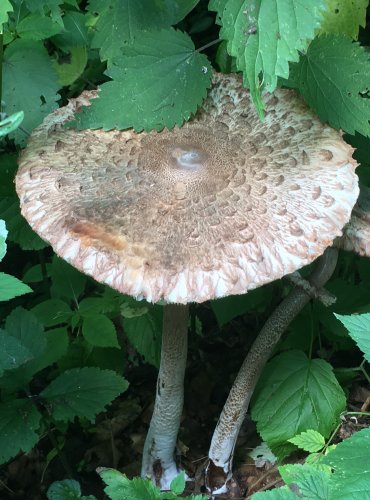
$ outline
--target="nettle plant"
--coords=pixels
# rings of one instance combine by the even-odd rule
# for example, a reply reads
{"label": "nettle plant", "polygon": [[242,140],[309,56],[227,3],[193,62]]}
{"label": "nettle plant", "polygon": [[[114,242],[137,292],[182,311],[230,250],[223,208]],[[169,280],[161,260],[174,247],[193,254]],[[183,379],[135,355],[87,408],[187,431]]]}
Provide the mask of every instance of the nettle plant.
{"label": "nettle plant", "polygon": [[[79,418],[91,419],[128,386],[123,377],[105,368],[114,366],[122,374],[122,353],[114,319],[120,316],[129,339],[148,361],[160,366],[154,412],[143,453],[142,475],[175,495],[180,469],[174,452],[182,411],[189,304],[219,298],[211,304],[220,325],[248,310],[248,303],[231,298],[287,275],[323,256],[306,280],[294,274],[294,287],[267,321],[252,346],[234,384],[215,430],[204,470],[206,488],[214,494],[225,492],[232,482],[232,463],[236,440],[253,394],[251,412],[260,434],[278,456],[285,457],[295,448],[289,439],[311,428],[328,439],[345,407],[345,395],[328,361],[312,358],[313,339],[320,329],[314,325],[305,350],[296,338],[266,365],[283,333],[312,297],[318,299],[308,315],[319,318],[328,331],[336,329],[331,295],[322,289],[336,268],[337,249],[329,248],[349,221],[359,193],[355,170],[357,162],[368,163],[370,54],[358,39],[360,27],[365,27],[367,2],[316,0],[305,4],[297,0],[211,0],[209,4],[195,0],[120,0],[63,1],[5,0],[0,7],[1,111],[0,133],[6,135],[1,156],[5,184],[1,187],[0,216],[6,221],[10,240],[25,250],[42,250],[48,241],[57,254],[81,271],[125,294],[102,288],[89,297],[85,277],[57,258],[28,267],[22,279],[39,294],[21,303],[29,309],[4,310],[4,355],[2,359],[0,427],[6,429],[2,461],[33,447],[52,419],[54,426]],[[367,242],[356,221],[368,218],[361,203],[338,245],[350,250],[355,237],[360,243],[360,253],[366,256]],[[58,369],[37,395],[28,392],[34,376],[57,362]],[[30,230],[20,214],[13,183],[18,151],[31,133],[26,149],[20,155],[16,184],[23,215],[43,240]],[[349,142],[358,148],[355,162],[352,149],[336,129],[343,129]],[[336,312],[349,312],[339,294]],[[367,265],[356,271],[366,283]],[[359,170],[363,184],[369,183],[366,169]],[[18,294],[30,291],[18,282]],[[13,428],[23,411],[21,428]]]}

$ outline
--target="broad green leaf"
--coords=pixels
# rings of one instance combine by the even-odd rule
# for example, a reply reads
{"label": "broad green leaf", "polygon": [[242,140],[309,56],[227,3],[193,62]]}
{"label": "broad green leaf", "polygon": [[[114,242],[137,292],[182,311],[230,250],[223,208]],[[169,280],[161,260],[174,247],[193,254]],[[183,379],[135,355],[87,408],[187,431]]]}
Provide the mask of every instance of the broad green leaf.
{"label": "broad green leaf", "polygon": [[289,485],[294,485],[295,491],[299,497],[311,500],[329,500],[332,498],[330,494],[331,489],[330,486],[330,470],[325,470],[319,469],[313,465],[303,464],[289,464],[278,468],[285,483]]}
{"label": "broad green leaf", "polygon": [[77,303],[77,299],[83,292],[85,288],[87,280],[86,276],[78,271],[64,260],[54,255],[50,272],[52,283],[50,291],[53,298],[62,298],[71,300]]}
{"label": "broad green leaf", "polygon": [[81,316],[88,316],[94,313],[107,313],[115,311],[119,309],[118,305],[113,297],[103,296],[105,297],[88,297],[81,300],[78,304],[78,311]]}
{"label": "broad green leaf", "polygon": [[117,470],[102,468],[97,471],[107,486],[104,490],[108,497],[112,500],[161,500],[162,495],[159,489],[152,481],[136,477],[131,480]]}
{"label": "broad green leaf", "polygon": [[299,61],[299,51],[305,51],[309,43],[314,37],[315,30],[319,27],[325,5],[325,0],[312,0],[308,3],[304,0],[233,0],[221,1],[217,0],[210,3],[210,9],[218,12],[222,26],[219,37],[228,41],[228,51],[230,55],[236,58],[237,67],[243,71],[245,84],[250,88],[252,97],[261,116],[263,106],[261,98],[261,90],[272,92],[276,87],[278,77],[288,78],[289,72],[289,62]]}
{"label": "broad green leaf", "polygon": [[4,219],[6,222],[9,233],[8,239],[20,245],[23,250],[39,250],[46,247],[47,245],[31,228],[28,223],[23,217],[20,212],[19,199],[14,192],[14,195],[5,197],[0,200],[0,217]]}
{"label": "broad green leaf", "polygon": [[82,325],[82,332],[84,337],[89,344],[100,347],[114,347],[118,348],[120,347],[117,340],[117,335],[115,327],[112,321],[105,315],[96,313],[92,313],[84,318]]}
{"label": "broad green leaf", "polygon": [[139,1],[135,0],[91,0],[89,3],[89,12],[100,14],[94,28],[96,32],[92,42],[92,47],[100,49],[100,54],[103,59],[110,59],[120,55],[121,48],[136,38],[141,36],[145,30],[165,28],[175,24],[182,20],[185,15],[192,10],[199,0],[143,0]]}
{"label": "broad green leaf", "polygon": [[46,340],[43,327],[32,313],[20,307],[16,307],[7,317],[5,323],[5,331],[10,335],[19,340],[32,354],[35,358],[41,355],[44,351],[46,347]]}
{"label": "broad green leaf", "polygon": [[335,313],[336,318],[345,326],[349,334],[364,354],[365,359],[370,363],[370,313],[367,314],[344,316]]}
{"label": "broad green leaf", "polygon": [[12,12],[13,11],[13,7],[9,1],[10,0],[2,0],[0,7],[0,35],[2,32],[2,24],[6,22],[8,18],[8,12]]}
{"label": "broad green leaf", "polygon": [[81,491],[80,484],[74,480],[67,479],[60,481],[54,481],[50,486],[47,492],[47,496],[48,500],[96,500],[96,497],[92,495],[86,496],[82,496]]}
{"label": "broad green leaf", "polygon": [[36,432],[39,428],[41,416],[36,407],[30,400],[24,399],[15,399],[6,403],[0,403],[0,463],[4,463],[14,456],[20,451],[29,452],[40,438]]}
{"label": "broad green leaf", "polygon": [[178,495],[180,495],[184,492],[185,486],[185,473],[183,472],[176,477],[171,481],[170,488],[172,492]]}
{"label": "broad green leaf", "polygon": [[20,124],[21,124],[24,118],[24,112],[22,111],[18,111],[20,112],[15,113],[10,116],[6,117],[4,120],[0,121],[0,137],[2,137],[9,134],[18,128]]}
{"label": "broad green leaf", "polygon": [[162,329],[162,313],[163,309],[159,306],[155,306],[145,315],[128,318],[123,318],[123,323],[124,329],[130,342],[144,358],[146,362],[150,363],[159,368],[161,347]]}
{"label": "broad green leaf", "polygon": [[98,98],[92,100],[91,106],[83,108],[82,112],[76,115],[77,128],[103,128],[107,130],[115,128],[121,129],[133,127],[137,131],[168,128],[180,125],[194,113],[201,104],[211,83],[212,70],[206,56],[195,51],[193,43],[189,36],[179,31],[170,29],[154,32],[144,32],[136,39],[122,50],[123,55],[113,60],[106,73],[112,80],[102,85]]}
{"label": "broad green leaf", "polygon": [[322,459],[321,463],[328,465],[334,469],[333,480],[333,494],[332,499],[349,500],[355,500],[360,499],[369,500],[370,496],[369,492],[370,478],[370,428],[366,428],[356,433],[349,438],[340,443]]}
{"label": "broad green leaf", "polygon": [[[33,266],[26,271],[22,278],[23,282],[28,283],[39,283],[44,280],[43,270],[43,266],[40,265],[42,264],[35,264],[37,265]],[[51,264],[47,264],[45,265],[46,277],[50,276],[50,272]]]}
{"label": "broad green leaf", "polygon": [[317,452],[322,449],[325,445],[325,440],[323,436],[318,432],[314,430],[310,429],[303,432],[289,439],[288,441],[297,446],[305,451],[312,453]]}
{"label": "broad green leaf", "polygon": [[366,27],[366,10],[370,0],[326,0],[327,6],[327,10],[324,14],[320,29],[320,32],[329,33],[340,33],[345,34],[354,39],[358,38],[359,26]]}
{"label": "broad green leaf", "polygon": [[16,29],[18,34],[22,39],[27,40],[35,40],[33,41],[41,40],[52,37],[61,31],[63,27],[58,23],[54,21],[51,17],[45,16],[41,16],[38,14],[30,14],[25,17],[17,24]]}
{"label": "broad green leaf", "polygon": [[253,500],[297,500],[299,497],[294,494],[287,486],[284,486],[284,487],[271,490],[270,491],[262,492],[255,493],[252,497]]}
{"label": "broad green leaf", "polygon": [[17,339],[7,334],[4,330],[0,330],[0,376],[3,374],[4,370],[11,370],[16,368],[32,358],[33,357],[30,351]]}
{"label": "broad green leaf", "polygon": [[40,303],[34,307],[31,311],[36,317],[45,327],[49,327],[59,325],[68,322],[72,314],[72,311],[67,303],[59,299],[49,299]]}
{"label": "broad green leaf", "polygon": [[23,283],[18,279],[10,275],[0,272],[0,301],[6,301],[18,296],[28,293],[32,292],[32,289],[27,285]]}
{"label": "broad green leaf", "polygon": [[83,47],[88,47],[90,44],[90,38],[86,25],[86,17],[82,12],[68,11],[63,17],[64,28],[63,32],[53,37],[53,41],[62,51],[69,52],[72,48]]}
{"label": "broad green leaf", "polygon": [[52,381],[40,394],[51,406],[51,411],[54,419],[64,421],[73,421],[74,417],[86,418],[92,421],[98,413],[104,410],[105,406],[113,401],[116,397],[127,389],[128,383],[124,378],[109,370],[101,370],[97,368],[90,368],[86,367],[73,369],[65,372]]}
{"label": "broad green leaf", "polygon": [[6,239],[8,232],[4,221],[0,219],[0,261],[2,260],[5,255],[7,246],[6,243]]}
{"label": "broad green leaf", "polygon": [[294,350],[283,353],[277,356],[268,363],[261,377],[255,392],[252,407],[252,417],[257,423],[257,428],[263,438],[274,451],[289,439],[308,429],[316,430],[326,437],[330,434],[336,424],[340,414],[343,410],[346,402],[344,394],[332,372],[332,367],[322,359],[309,360],[303,352]]}
{"label": "broad green leaf", "polygon": [[370,110],[370,100],[366,95],[370,79],[370,54],[362,47],[343,35],[334,35],[323,35],[314,39],[310,45],[305,56],[301,57],[300,62],[292,68],[292,77],[293,85],[297,88],[311,108],[316,112],[323,121],[328,122],[332,127],[340,128],[352,135],[357,131],[366,136],[370,136],[370,126],[369,122]]}
{"label": "broad green leaf", "polygon": [[63,3],[63,0],[25,0],[28,9],[32,12],[39,12],[40,15],[45,15],[50,13],[52,18],[63,26],[63,23],[61,15],[61,10],[59,6]]}
{"label": "broad green leaf", "polygon": [[[46,49],[41,42],[17,39],[8,46],[4,52],[3,71],[3,98],[7,106],[8,115],[20,110],[24,111],[25,116],[22,126],[29,133],[38,125],[47,114],[57,107],[58,96],[57,91],[60,86],[57,81],[57,76],[52,66],[52,61]],[[22,130],[18,129],[10,135],[21,143],[25,142],[26,137]]]}

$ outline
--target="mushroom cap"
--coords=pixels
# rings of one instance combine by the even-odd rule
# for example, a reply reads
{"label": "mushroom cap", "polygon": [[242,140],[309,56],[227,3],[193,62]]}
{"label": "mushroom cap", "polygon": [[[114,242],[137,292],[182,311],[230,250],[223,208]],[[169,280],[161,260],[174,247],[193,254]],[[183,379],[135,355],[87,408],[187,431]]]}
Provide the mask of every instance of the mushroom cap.
{"label": "mushroom cap", "polygon": [[278,90],[267,98],[265,121],[261,122],[239,75],[216,75],[208,97],[197,114],[180,128],[139,134],[132,131],[77,130],[61,126],[98,94],[86,92],[49,116],[33,133],[21,158],[15,185],[21,201],[22,213],[36,232],[51,244],[56,253],[80,270],[124,293],[155,302],[161,299],[175,303],[199,302],[232,294],[240,294],[286,275],[309,263],[324,252],[348,221],[358,195],[357,177],[354,172],[357,163],[351,157],[353,149],[343,141],[341,133],[323,124],[291,90]]}
{"label": "mushroom cap", "polygon": [[343,250],[352,251],[362,256],[370,257],[370,188],[361,185],[359,198],[354,208],[349,222],[343,229],[343,235],[335,240],[335,245]]}

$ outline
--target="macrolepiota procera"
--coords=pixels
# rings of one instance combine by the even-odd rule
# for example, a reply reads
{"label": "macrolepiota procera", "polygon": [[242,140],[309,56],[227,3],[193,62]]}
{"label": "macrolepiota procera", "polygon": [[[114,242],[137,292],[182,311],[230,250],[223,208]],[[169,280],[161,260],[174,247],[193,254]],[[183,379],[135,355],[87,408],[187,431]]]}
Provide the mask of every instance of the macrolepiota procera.
{"label": "macrolepiota procera", "polygon": [[186,359],[188,304],[234,294],[241,294],[293,272],[317,258],[341,233],[358,195],[356,163],[351,156],[352,148],[343,141],[340,133],[323,124],[291,90],[279,90],[267,97],[265,120],[261,123],[239,76],[216,74],[209,95],[195,116],[180,128],[158,132],[79,130],[63,127],[97,93],[86,93],[50,115],[35,129],[21,158],[16,183],[23,214],[35,231],[51,244],[56,253],[77,268],[123,293],[152,302],[165,301],[162,351],[154,411],[144,449],[142,474],[153,478],[164,490],[179,471],[175,458],[175,448],[183,401],[183,381]]}

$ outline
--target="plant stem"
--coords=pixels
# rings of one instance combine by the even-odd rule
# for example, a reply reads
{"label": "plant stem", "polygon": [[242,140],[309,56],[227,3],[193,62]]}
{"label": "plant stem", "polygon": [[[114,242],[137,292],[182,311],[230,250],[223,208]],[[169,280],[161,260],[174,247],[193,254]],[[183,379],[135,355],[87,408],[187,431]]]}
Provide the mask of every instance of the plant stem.
{"label": "plant stem", "polygon": [[3,67],[3,35],[2,26],[0,23],[0,115],[1,117],[2,109],[2,97],[3,91],[2,93],[2,88],[3,82],[2,84],[3,77],[2,79]]}
{"label": "plant stem", "polygon": [[201,52],[214,45],[222,41],[221,40],[220,38],[216,40],[214,40],[204,45],[197,49],[196,48],[196,52]]}
{"label": "plant stem", "polygon": [[[336,266],[338,251],[329,247],[321,258],[316,268],[308,279],[309,287],[296,286],[275,310],[265,324],[259,334],[246,357],[229,394],[214,432],[209,452],[209,459],[206,471],[206,484],[208,489],[215,493],[222,493],[227,490],[226,483],[232,478],[232,461],[236,440],[248,409],[250,400],[261,373],[283,333],[291,322],[311,299],[313,293],[319,291],[330,278]],[[214,484],[217,477],[224,478],[223,484]]]}
{"label": "plant stem", "polygon": [[188,306],[170,304],[164,306],[162,344],[160,367],[157,382],[157,389],[154,410],[144,447],[141,476],[150,477],[161,489],[166,490],[170,489],[170,483],[180,472],[175,461],[175,451],[177,438],[182,412],[184,393],[184,378],[187,354],[187,336],[189,312]]}

